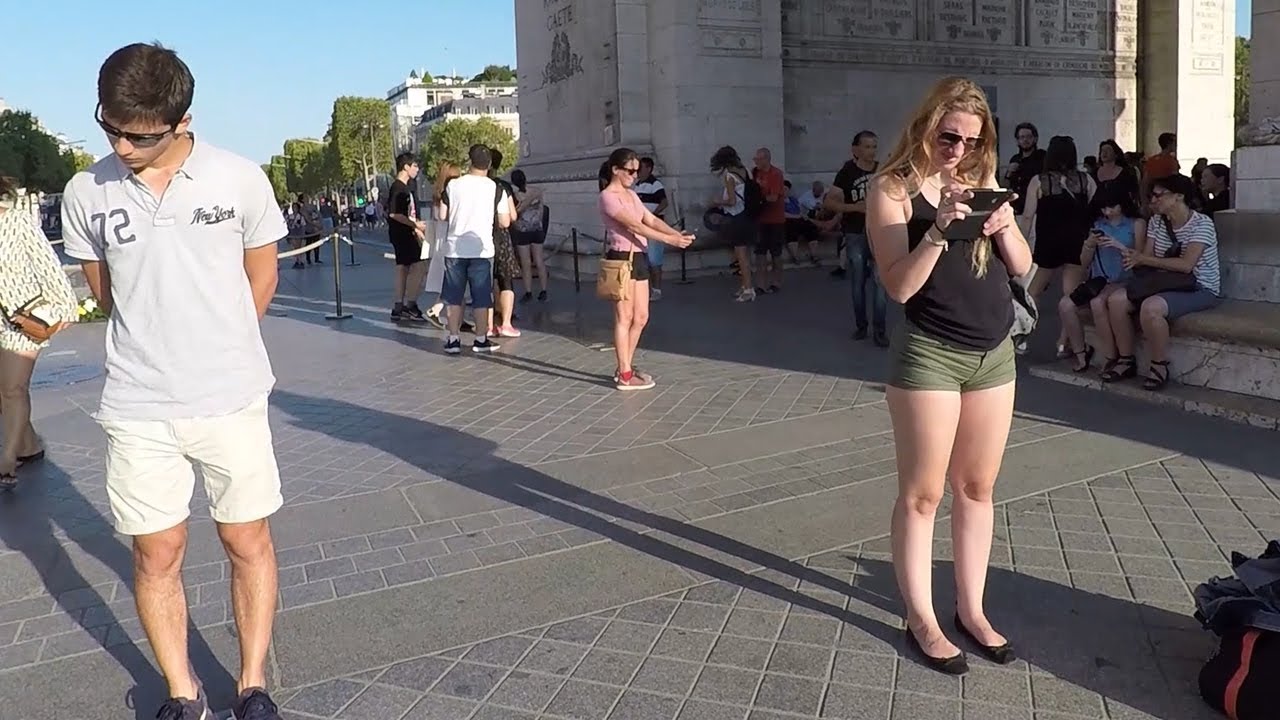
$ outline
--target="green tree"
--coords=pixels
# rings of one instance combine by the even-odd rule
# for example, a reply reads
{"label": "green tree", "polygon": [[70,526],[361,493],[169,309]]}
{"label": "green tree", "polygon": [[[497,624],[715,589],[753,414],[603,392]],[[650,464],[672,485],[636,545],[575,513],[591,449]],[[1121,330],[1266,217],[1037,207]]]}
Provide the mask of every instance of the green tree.
{"label": "green tree", "polygon": [[390,108],[382,99],[345,96],[334,100],[331,122],[324,138],[329,147],[326,161],[335,182],[362,178],[369,182],[380,172],[390,172],[394,162],[390,124]]}
{"label": "green tree", "polygon": [[481,73],[472,78],[471,82],[514,82],[516,79],[516,70],[507,65],[487,65]]}
{"label": "green tree", "polygon": [[289,200],[290,194],[288,189],[287,170],[288,159],[280,155],[273,155],[270,162],[261,166],[271,184],[277,202],[283,204]]}
{"label": "green tree", "polygon": [[326,144],[320,141],[309,139],[292,139],[284,141],[283,147],[286,188],[293,193],[305,193],[311,195],[321,192],[336,181],[332,176]]}
{"label": "green tree", "polygon": [[61,192],[74,172],[74,164],[71,158],[61,152],[57,140],[40,128],[38,123],[31,113],[23,111],[7,111],[0,114],[0,173],[15,178],[20,186],[32,191],[52,193]]}
{"label": "green tree", "polygon": [[76,148],[69,148],[63,151],[64,161],[68,163],[74,174],[88,169],[95,161],[94,157],[88,153]]}
{"label": "green tree", "polygon": [[1251,96],[1250,39],[1242,37],[1236,37],[1235,44],[1235,119],[1237,128],[1249,123],[1250,102]]}
{"label": "green tree", "polygon": [[432,127],[420,156],[421,167],[428,179],[434,180],[441,164],[447,162],[465,170],[468,165],[468,151],[473,144],[481,144],[497,149],[503,154],[505,168],[497,168],[499,172],[512,166],[516,158],[516,144],[512,133],[491,118],[483,116],[473,120],[461,117],[449,119]]}

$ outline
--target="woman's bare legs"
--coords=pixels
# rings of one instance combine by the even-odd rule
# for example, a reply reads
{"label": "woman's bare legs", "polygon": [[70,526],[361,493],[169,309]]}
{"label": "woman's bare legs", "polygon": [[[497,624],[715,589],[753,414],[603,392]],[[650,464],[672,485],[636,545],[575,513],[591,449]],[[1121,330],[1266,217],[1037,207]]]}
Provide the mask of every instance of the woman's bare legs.
{"label": "woman's bare legs", "polygon": [[1108,296],[1107,303],[1111,329],[1115,342],[1116,353],[1120,356],[1132,356],[1134,352],[1134,330],[1132,317],[1133,307],[1124,292],[1115,292]]}
{"label": "woman's bare legs", "polygon": [[533,265],[537,270],[537,274],[541,291],[546,292],[548,288],[548,277],[542,243],[537,243],[529,246],[532,258]]}
{"label": "woman's bare legs", "polygon": [[515,303],[515,294],[513,290],[502,290],[497,293],[496,304],[496,317],[501,328],[508,328],[512,327],[512,321]]}
{"label": "woman's bare legs", "polygon": [[4,408],[0,420],[3,436],[3,449],[0,453],[0,473],[11,474],[16,470],[18,457],[32,455],[40,450],[37,437],[31,424],[31,407],[29,386],[38,352],[0,351],[0,407]]}
{"label": "woman's bare legs", "polygon": [[629,300],[614,302],[615,316],[613,339],[618,372],[623,373],[632,370],[633,345],[631,343],[631,329],[634,313],[636,293],[634,288],[638,283],[633,281]]}
{"label": "woman's bare legs", "polygon": [[899,491],[892,518],[892,549],[895,572],[906,609],[907,625],[927,655],[938,658],[953,657],[961,651],[944,635],[933,607],[932,592],[932,542],[937,509],[943,496],[949,462],[961,412],[961,395],[955,392],[906,390],[889,386],[886,395],[892,421],[896,451]]}
{"label": "woman's bare legs", "polygon": [[1069,296],[1063,295],[1058,304],[1058,312],[1063,331],[1067,338],[1067,348],[1076,354],[1076,361],[1083,361],[1083,356],[1079,354],[1085,352],[1085,343],[1083,326],[1079,314],[1080,309]]}
{"label": "woman's bare legs", "polygon": [[982,644],[993,647],[1003,645],[1007,640],[993,629],[984,612],[983,599],[989,564],[994,524],[993,489],[1003,458],[1012,420],[1016,384],[1012,381],[998,387],[960,394],[960,414],[949,465],[949,482],[953,493],[952,534],[958,613],[965,626]]}
{"label": "woman's bare legs", "polygon": [[524,288],[524,292],[527,296],[533,292],[531,251],[533,246],[525,244],[516,247],[521,268],[522,277]]}
{"label": "woman's bare legs", "polygon": [[635,281],[631,300],[632,306],[631,321],[628,336],[628,369],[632,369],[630,366],[633,360],[642,333],[649,319],[650,303],[650,285],[648,280]]}
{"label": "woman's bare legs", "polygon": [[1104,359],[1111,360],[1117,357],[1116,344],[1107,305],[1109,297],[1116,292],[1125,290],[1122,284],[1107,284],[1100,293],[1091,300],[1089,307],[1092,316],[1095,329],[1097,348]]}

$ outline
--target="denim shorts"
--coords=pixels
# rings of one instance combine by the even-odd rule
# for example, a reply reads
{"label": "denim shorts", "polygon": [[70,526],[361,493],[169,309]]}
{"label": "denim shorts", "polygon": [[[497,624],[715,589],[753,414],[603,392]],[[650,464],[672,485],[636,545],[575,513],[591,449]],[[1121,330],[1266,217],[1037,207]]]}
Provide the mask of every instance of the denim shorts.
{"label": "denim shorts", "polygon": [[660,269],[663,265],[666,245],[661,242],[649,240],[647,244],[647,254],[648,262],[650,267]]}
{"label": "denim shorts", "polygon": [[468,287],[472,300],[472,307],[479,309],[491,308],[493,304],[493,271],[491,259],[486,258],[445,258],[444,275],[442,286],[441,301],[448,305],[458,306],[463,305]]}
{"label": "denim shorts", "polygon": [[1170,321],[1183,316],[1213,308],[1221,302],[1221,298],[1206,289],[1199,289],[1193,292],[1170,292],[1160,293],[1156,296],[1164,300],[1168,310],[1166,318]]}

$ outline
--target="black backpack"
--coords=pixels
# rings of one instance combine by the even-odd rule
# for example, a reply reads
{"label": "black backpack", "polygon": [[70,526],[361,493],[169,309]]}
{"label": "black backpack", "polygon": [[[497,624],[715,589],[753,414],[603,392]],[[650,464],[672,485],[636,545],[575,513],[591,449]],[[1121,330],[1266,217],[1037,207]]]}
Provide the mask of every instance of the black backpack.
{"label": "black backpack", "polygon": [[744,213],[747,217],[754,219],[758,217],[764,210],[767,204],[762,188],[753,178],[747,177],[738,179],[743,182],[743,199],[745,208]]}
{"label": "black backpack", "polygon": [[1280,634],[1252,628],[1229,632],[1222,637],[1217,653],[1202,667],[1199,677],[1200,692],[1206,703],[1234,720],[1273,720],[1276,716],[1276,708],[1280,703],[1280,688],[1275,681],[1280,675]]}

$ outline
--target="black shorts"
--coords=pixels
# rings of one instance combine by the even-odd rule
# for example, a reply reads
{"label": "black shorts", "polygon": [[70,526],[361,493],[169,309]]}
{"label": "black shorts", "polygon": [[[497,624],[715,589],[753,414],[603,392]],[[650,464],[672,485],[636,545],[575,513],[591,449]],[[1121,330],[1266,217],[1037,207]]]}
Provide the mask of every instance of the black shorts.
{"label": "black shorts", "polygon": [[730,247],[753,247],[757,241],[757,233],[758,227],[753,219],[746,217],[746,212],[739,215],[727,217],[719,231],[724,234]]}
{"label": "black shorts", "polygon": [[395,264],[399,266],[408,266],[421,262],[421,244],[414,238],[393,237],[391,241],[395,257]]}
{"label": "black shorts", "polygon": [[529,231],[521,231],[513,228],[510,231],[511,238],[514,246],[518,247],[522,246],[539,245],[545,243],[545,234],[539,230]]}
{"label": "black shorts", "polygon": [[799,218],[787,218],[785,225],[787,243],[796,242],[815,241],[819,239],[819,234],[817,226],[808,220]]}
{"label": "black shorts", "polygon": [[630,255],[632,262],[632,278],[637,281],[648,281],[651,277],[651,269],[646,250],[642,250],[634,252],[614,250],[611,249],[606,251],[604,259],[611,260],[627,260]]}
{"label": "black shorts", "polygon": [[785,242],[785,224],[760,224],[758,228],[758,239],[754,251],[757,256],[771,255],[775,257],[781,256]]}

